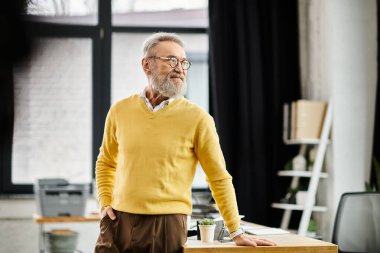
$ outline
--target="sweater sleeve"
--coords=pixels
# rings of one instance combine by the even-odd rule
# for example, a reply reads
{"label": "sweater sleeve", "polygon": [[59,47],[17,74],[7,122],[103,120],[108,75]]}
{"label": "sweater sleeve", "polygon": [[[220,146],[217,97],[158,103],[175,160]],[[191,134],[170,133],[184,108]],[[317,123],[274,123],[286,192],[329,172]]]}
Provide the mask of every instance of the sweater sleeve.
{"label": "sweater sleeve", "polygon": [[103,138],[102,144],[100,150],[96,163],[96,178],[99,202],[101,207],[107,206],[112,204],[112,196],[114,185],[116,171],[118,151],[118,145],[116,137],[116,128],[113,110],[112,106],[108,113],[106,120]]}
{"label": "sweater sleeve", "polygon": [[209,115],[206,115],[200,122],[197,128],[195,139],[195,152],[206,175],[207,181],[209,182],[212,194],[215,200],[227,227],[230,233],[239,229],[240,225],[240,221],[236,198],[235,191],[232,182],[232,178],[226,169],[226,166],[220,145],[213,118]]}

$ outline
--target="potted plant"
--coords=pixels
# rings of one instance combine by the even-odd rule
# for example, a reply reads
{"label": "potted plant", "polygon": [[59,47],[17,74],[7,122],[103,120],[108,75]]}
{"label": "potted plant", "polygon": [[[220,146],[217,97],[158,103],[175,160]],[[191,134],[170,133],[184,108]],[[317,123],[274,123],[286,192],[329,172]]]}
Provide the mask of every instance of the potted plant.
{"label": "potted plant", "polygon": [[316,221],[312,218],[311,218],[308,225],[307,235],[310,237],[315,238],[317,237],[317,230],[318,226]]}
{"label": "potted plant", "polygon": [[216,225],[214,220],[206,218],[201,220],[198,223],[199,229],[200,231],[201,241],[204,242],[208,243],[213,242],[214,238],[214,234]]}

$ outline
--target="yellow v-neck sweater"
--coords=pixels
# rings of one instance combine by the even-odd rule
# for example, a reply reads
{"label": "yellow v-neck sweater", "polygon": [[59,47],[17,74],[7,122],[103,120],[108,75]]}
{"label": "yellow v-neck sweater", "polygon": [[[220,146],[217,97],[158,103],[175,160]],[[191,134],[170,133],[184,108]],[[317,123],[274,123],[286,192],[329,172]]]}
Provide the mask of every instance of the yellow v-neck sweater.
{"label": "yellow v-neck sweater", "polygon": [[115,210],[139,214],[191,214],[192,210],[191,195],[191,186],[195,173],[198,159],[204,170],[214,198],[230,232],[236,231],[239,227],[238,211],[234,189],[232,183],[232,178],[226,169],[225,163],[212,117],[198,106],[183,98],[178,98],[162,109],[156,112],[150,111],[139,95],[134,95],[115,104],[109,110],[106,121],[102,146],[96,164],[96,177],[98,189],[98,196],[101,206],[111,205]]}

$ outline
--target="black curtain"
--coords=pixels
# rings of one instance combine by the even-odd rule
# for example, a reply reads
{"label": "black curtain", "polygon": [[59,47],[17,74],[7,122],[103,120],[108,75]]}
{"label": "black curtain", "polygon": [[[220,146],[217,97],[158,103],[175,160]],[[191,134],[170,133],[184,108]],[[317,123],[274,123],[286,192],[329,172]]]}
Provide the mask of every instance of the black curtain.
{"label": "black curtain", "polygon": [[210,49],[212,112],[216,122],[222,147],[225,157],[228,171],[232,174],[237,196],[240,214],[246,215],[246,220],[271,226],[280,226],[282,211],[271,208],[271,203],[277,201],[285,195],[289,182],[277,177],[277,171],[283,169],[285,162],[297,153],[298,148],[286,146],[282,143],[282,114],[283,103],[298,99],[300,94],[298,39],[298,17],[297,0],[282,1],[270,0],[209,0],[210,33]]}
{"label": "black curtain", "polygon": [[[379,76],[380,70],[379,57],[380,43],[379,39],[380,31],[380,18],[379,20],[380,12],[380,1],[378,0],[377,1],[377,34],[378,48],[377,53],[378,51],[377,60],[377,74],[378,72],[377,88],[375,114],[374,132],[373,143],[373,150],[372,154],[380,163],[380,101]],[[372,162],[371,171],[370,185],[375,185],[378,179],[376,178],[375,169]],[[380,188],[376,190],[380,191]]]}
{"label": "black curtain", "polygon": [[30,53],[30,38],[27,32],[23,18],[21,13],[25,13],[26,3],[24,0],[15,0],[13,1],[5,1],[3,4],[3,11],[0,16],[0,29],[2,33],[0,40],[0,188],[4,188],[4,185],[8,183],[4,175],[5,171],[10,171],[13,134],[14,106],[13,64],[20,62]]}

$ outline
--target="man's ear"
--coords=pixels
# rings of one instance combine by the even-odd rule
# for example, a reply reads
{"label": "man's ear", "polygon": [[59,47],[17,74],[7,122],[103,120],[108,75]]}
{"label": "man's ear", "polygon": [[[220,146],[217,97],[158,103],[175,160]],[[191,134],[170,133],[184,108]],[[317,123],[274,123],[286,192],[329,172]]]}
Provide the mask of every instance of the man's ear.
{"label": "man's ear", "polygon": [[150,75],[151,73],[151,65],[149,59],[144,57],[141,62],[143,70],[144,71],[146,75]]}

